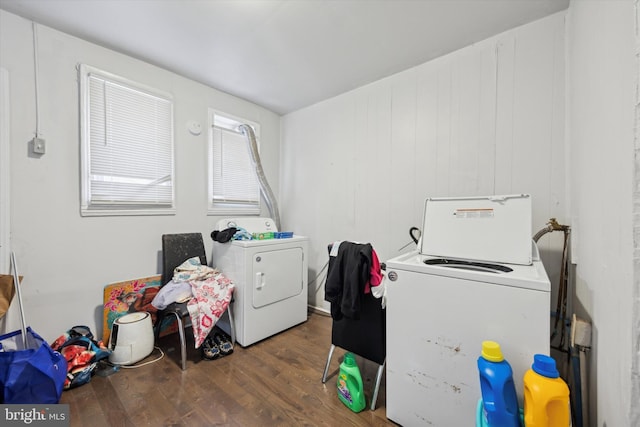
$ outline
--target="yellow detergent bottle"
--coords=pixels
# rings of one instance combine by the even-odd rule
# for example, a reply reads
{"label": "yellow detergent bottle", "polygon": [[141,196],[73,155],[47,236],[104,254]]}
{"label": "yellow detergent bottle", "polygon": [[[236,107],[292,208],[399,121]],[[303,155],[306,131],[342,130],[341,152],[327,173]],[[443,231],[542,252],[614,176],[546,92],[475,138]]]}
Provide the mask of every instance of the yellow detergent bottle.
{"label": "yellow detergent bottle", "polygon": [[351,353],[346,353],[340,367],[337,383],[337,391],[339,399],[348,407],[356,413],[362,411],[366,405],[365,400],[365,396],[363,390],[363,384],[359,369],[355,360],[355,356]]}
{"label": "yellow detergent bottle", "polygon": [[569,389],[566,383],[559,376],[554,358],[536,353],[532,367],[524,374],[524,419],[526,427],[566,427],[571,425],[571,420],[569,400]]}

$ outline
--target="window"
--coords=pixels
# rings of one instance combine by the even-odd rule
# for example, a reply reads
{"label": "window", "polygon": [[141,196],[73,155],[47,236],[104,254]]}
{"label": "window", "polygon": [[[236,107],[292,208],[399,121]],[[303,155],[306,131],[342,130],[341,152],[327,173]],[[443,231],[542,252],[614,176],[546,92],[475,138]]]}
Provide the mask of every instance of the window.
{"label": "window", "polygon": [[260,193],[259,184],[251,158],[248,138],[237,128],[242,124],[248,124],[253,128],[257,141],[259,137],[259,125],[218,111],[210,110],[209,158],[209,197],[208,210],[209,214],[260,214]]}
{"label": "window", "polygon": [[81,105],[81,212],[82,216],[107,215],[142,215],[175,213],[174,195],[173,101],[171,96],[83,64],[79,68]]}

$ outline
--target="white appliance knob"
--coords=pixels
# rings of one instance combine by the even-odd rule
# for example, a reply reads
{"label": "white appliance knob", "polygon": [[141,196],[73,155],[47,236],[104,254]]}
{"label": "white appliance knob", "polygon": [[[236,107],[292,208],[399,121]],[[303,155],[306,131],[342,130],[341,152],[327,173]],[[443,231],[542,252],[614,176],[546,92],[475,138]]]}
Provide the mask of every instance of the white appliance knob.
{"label": "white appliance knob", "polygon": [[271,225],[270,221],[265,221],[265,223],[266,227],[270,227]]}
{"label": "white appliance knob", "polygon": [[232,221],[230,221],[229,223],[228,221],[227,228],[229,228],[236,227],[236,223]]}

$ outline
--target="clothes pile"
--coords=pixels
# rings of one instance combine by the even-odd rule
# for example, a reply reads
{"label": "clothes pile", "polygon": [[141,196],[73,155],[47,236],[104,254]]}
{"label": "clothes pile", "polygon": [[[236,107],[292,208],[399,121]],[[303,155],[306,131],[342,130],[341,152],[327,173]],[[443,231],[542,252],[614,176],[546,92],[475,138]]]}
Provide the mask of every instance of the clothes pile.
{"label": "clothes pile", "polygon": [[336,241],[331,245],[328,271],[325,286],[325,300],[331,303],[331,314],[333,319],[340,320],[343,316],[352,319],[359,319],[360,308],[362,295],[371,293],[375,298],[381,299],[382,308],[386,307],[386,286],[384,282],[384,275],[377,255],[371,244],[366,244],[344,241]]}
{"label": "clothes pile", "polygon": [[164,309],[169,303],[184,301],[186,297],[190,298],[187,304],[195,340],[195,347],[199,348],[205,341],[218,320],[226,310],[231,300],[233,291],[235,286],[233,282],[216,269],[201,264],[199,257],[192,257],[175,269],[173,279],[167,285],[163,286],[153,300],[152,305],[159,309]]}

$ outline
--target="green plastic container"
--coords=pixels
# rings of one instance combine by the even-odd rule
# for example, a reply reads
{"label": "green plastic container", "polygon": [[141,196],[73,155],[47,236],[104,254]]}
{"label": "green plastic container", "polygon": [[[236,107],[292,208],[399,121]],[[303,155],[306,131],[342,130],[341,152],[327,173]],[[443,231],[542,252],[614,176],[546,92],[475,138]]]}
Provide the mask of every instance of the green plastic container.
{"label": "green plastic container", "polygon": [[339,398],[348,408],[357,413],[363,410],[366,406],[365,397],[363,390],[363,384],[359,369],[355,360],[355,356],[351,353],[346,353],[340,367],[337,383],[337,393]]}

